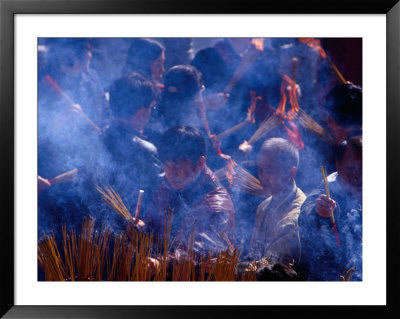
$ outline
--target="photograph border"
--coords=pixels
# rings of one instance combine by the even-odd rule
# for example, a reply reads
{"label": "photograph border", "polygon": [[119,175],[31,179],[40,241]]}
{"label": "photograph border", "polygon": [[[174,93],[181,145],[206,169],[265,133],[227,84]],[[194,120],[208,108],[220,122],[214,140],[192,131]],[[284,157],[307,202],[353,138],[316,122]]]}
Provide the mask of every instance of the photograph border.
{"label": "photograph border", "polygon": [[[3,229],[0,233],[0,240],[3,244],[0,265],[1,276],[0,285],[1,296],[0,315],[6,318],[53,318],[74,317],[117,318],[179,318],[183,317],[198,318],[202,317],[229,318],[244,317],[268,311],[268,315],[291,315],[313,317],[322,314],[329,317],[353,317],[367,314],[382,318],[393,318],[399,315],[398,297],[399,277],[394,274],[399,254],[396,245],[399,241],[399,233],[396,228],[399,223],[399,218],[395,213],[398,209],[395,199],[395,187],[398,177],[399,151],[397,147],[400,127],[399,120],[400,91],[399,87],[400,27],[399,19],[400,13],[399,0],[384,1],[380,0],[368,1],[356,0],[302,1],[288,0],[283,3],[276,1],[271,4],[266,1],[262,4],[252,1],[227,6],[226,3],[206,0],[198,3],[173,0],[138,0],[134,1],[110,0],[99,1],[95,0],[77,1],[56,0],[46,1],[0,0],[0,146],[1,150],[0,163],[0,176],[4,187],[1,195],[2,203],[2,221]],[[386,121],[387,169],[386,173],[387,179],[386,228],[387,254],[387,301],[386,306],[161,306],[15,306],[14,263],[15,258],[14,245],[15,228],[14,217],[15,157],[14,134],[15,130],[14,115],[14,14],[130,14],[231,14],[235,13],[250,14],[386,14],[387,23],[386,38],[387,65],[386,69],[387,79]]]}

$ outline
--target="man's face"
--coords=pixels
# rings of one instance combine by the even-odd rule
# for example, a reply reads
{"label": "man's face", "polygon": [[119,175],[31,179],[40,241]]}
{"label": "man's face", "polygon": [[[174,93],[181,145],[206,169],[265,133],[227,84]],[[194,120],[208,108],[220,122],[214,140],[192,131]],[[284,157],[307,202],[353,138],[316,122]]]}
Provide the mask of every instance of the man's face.
{"label": "man's face", "polygon": [[292,169],[284,169],[277,157],[272,154],[259,154],[257,161],[258,169],[258,175],[260,179],[262,185],[268,194],[275,196],[281,192],[287,189],[292,185],[294,176],[293,175]]}
{"label": "man's face", "polygon": [[166,162],[163,164],[163,168],[166,175],[167,180],[174,189],[181,191],[193,184],[193,183],[199,175],[203,166],[198,164],[197,162],[195,166],[190,159],[186,159],[176,163],[174,162]]}
{"label": "man's face", "polygon": [[362,184],[362,152],[353,150],[349,148],[345,152],[342,160],[340,164],[337,163],[337,169],[340,179],[345,183],[350,186],[357,188],[361,188]]}

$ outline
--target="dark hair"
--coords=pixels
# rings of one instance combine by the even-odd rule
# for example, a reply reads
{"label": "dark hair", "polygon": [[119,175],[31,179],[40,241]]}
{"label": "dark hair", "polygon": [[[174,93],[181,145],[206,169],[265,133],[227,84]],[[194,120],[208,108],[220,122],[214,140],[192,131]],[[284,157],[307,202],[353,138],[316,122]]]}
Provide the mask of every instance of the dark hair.
{"label": "dark hair", "polygon": [[197,124],[197,109],[194,104],[195,95],[200,91],[201,85],[201,73],[194,67],[190,65],[178,65],[169,69],[164,76],[164,83],[165,87],[157,107],[157,115],[159,123],[160,123],[167,128],[179,125],[185,125],[199,127]]}
{"label": "dark hair", "polygon": [[205,141],[200,131],[192,127],[184,126],[176,126],[166,131],[161,138],[158,148],[159,155],[162,162],[179,162],[183,160],[190,159],[195,164],[200,157],[206,155],[206,150]]}
{"label": "dark hair", "polygon": [[325,108],[335,121],[338,125],[346,127],[347,126],[357,125],[361,126],[362,122],[362,89],[358,86],[351,84],[342,84],[335,87],[328,93],[325,104]]}
{"label": "dark hair", "polygon": [[[199,51],[191,62],[191,66],[192,65],[202,71],[202,78],[207,87],[215,86],[219,87],[225,84],[224,83],[220,84],[222,76],[228,73],[227,68],[225,63],[220,54],[213,48],[207,48]],[[224,88],[220,89],[223,90]]]}
{"label": "dark hair", "polygon": [[157,41],[152,39],[138,38],[132,39],[132,41],[130,46],[128,50],[128,54],[126,64],[123,70],[123,74],[134,72],[140,73],[146,77],[150,79],[151,77],[150,63],[154,61],[161,56],[162,52],[165,51],[165,47]]}
{"label": "dark hair", "polygon": [[357,152],[362,152],[362,137],[361,135],[357,135],[355,136],[349,137],[349,138],[345,140],[339,145],[338,145],[335,156],[337,162],[340,163],[343,159],[345,153],[348,148]]}
{"label": "dark hair", "polygon": [[283,168],[298,167],[299,163],[299,153],[297,148],[289,141],[285,139],[281,138],[271,138],[265,141],[264,141],[260,149],[260,154],[273,154],[279,161]]}
{"label": "dark hair", "polygon": [[177,65],[172,67],[165,73],[164,77],[164,81],[165,89],[163,95],[163,99],[172,99],[180,102],[187,101],[193,99],[200,90],[202,86],[201,74],[195,66],[189,65]]}
{"label": "dark hair", "polygon": [[110,88],[110,107],[114,116],[127,119],[134,115],[141,107],[149,107],[151,103],[155,98],[154,88],[152,82],[148,80],[143,76],[137,73],[133,73],[123,76],[115,81],[114,81]]}

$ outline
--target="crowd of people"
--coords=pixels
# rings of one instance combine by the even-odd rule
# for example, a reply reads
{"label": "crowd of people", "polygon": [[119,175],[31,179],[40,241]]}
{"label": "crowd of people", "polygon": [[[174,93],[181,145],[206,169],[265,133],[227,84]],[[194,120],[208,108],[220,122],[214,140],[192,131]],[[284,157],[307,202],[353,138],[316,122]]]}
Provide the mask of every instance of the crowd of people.
{"label": "crowd of people", "polygon": [[[165,235],[167,218],[172,218],[170,230],[171,252],[184,254],[191,241],[196,254],[205,256],[235,247],[239,248],[242,268],[257,260],[259,280],[306,280],[321,281],[362,280],[362,94],[361,83],[348,82],[333,63],[335,51],[341,42],[327,39],[284,38],[264,39],[242,38],[213,39],[194,50],[195,39],[120,39],[40,38],[38,46],[38,236],[56,229],[65,224],[78,230],[85,215],[95,217],[97,225],[110,225],[115,232],[127,231],[131,227],[143,232]],[[109,208],[97,190],[98,185],[107,185],[117,192],[130,212],[135,212],[139,192],[143,194],[140,214],[127,222]],[[341,44],[352,47],[353,60],[361,61],[360,39],[348,39]],[[256,183],[259,189],[257,193],[239,185],[234,180],[248,176],[242,183]],[[346,75],[353,81],[360,81],[361,73],[352,65],[352,74]],[[241,176],[234,170],[239,168],[248,172]],[[326,177],[321,171],[321,166],[326,168]]]}

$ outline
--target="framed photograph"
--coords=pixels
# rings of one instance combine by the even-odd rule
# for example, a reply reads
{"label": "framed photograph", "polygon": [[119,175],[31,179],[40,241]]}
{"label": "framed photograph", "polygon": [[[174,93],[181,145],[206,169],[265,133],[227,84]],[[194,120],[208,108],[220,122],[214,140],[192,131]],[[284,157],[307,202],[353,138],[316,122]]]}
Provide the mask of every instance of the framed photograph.
{"label": "framed photograph", "polygon": [[[394,272],[397,263],[396,244],[399,239],[395,229],[398,224],[394,196],[399,156],[397,151],[399,90],[400,4],[396,1],[329,1],[319,4],[308,1],[291,1],[261,6],[251,1],[240,5],[206,2],[195,4],[172,0],[163,1],[0,1],[1,26],[0,127],[2,180],[4,180],[2,226],[1,287],[2,293],[0,314],[6,318],[35,317],[61,318],[66,317],[126,318],[179,317],[240,317],[266,313],[273,315],[318,316],[328,312],[333,316],[349,317],[371,314],[390,319],[400,313],[396,303],[398,279]],[[323,80],[326,89],[333,86],[329,79],[335,78],[337,82],[346,83],[346,78],[362,87],[363,182],[362,187],[362,280],[355,282],[298,281],[294,282],[257,281],[199,282],[179,281],[157,282],[121,280],[108,274],[111,280],[89,281],[59,281],[45,268],[40,249],[38,262],[38,234],[43,223],[38,216],[38,165],[40,170],[40,146],[42,114],[40,110],[43,83],[59,100],[79,106],[76,98],[41,59],[50,47],[56,48],[60,39],[81,39],[93,49],[90,53],[91,62],[98,71],[100,83],[109,102],[113,92],[113,83],[118,77],[126,52],[133,39],[155,39],[164,45],[166,69],[176,64],[167,47],[185,46],[184,39],[191,39],[188,61],[201,68],[201,57],[196,61],[197,53],[230,39],[246,39],[256,51],[261,39],[263,53],[268,47],[283,54],[298,41],[325,63],[331,77]],[[307,75],[313,72],[314,65],[299,67],[297,60],[289,59],[286,68],[289,74],[286,85],[279,81],[278,85],[290,92],[292,80],[298,74]],[[67,47],[64,43],[50,54],[73,72],[74,63],[65,60]],[[335,65],[335,59],[325,59],[321,43],[348,61]],[[218,134],[232,126],[226,117],[224,130],[217,119],[209,119],[214,134]],[[91,121],[96,115],[87,116],[82,109],[74,109],[95,130],[101,120]],[[293,127],[288,135],[290,140],[301,149],[301,135],[295,137]],[[159,90],[179,91],[175,85],[159,84]],[[320,121],[317,112],[310,108],[307,112]],[[51,173],[52,158],[43,165]],[[59,173],[45,176],[65,179],[65,175]],[[265,97],[261,91],[254,94],[261,100]],[[94,43],[104,51],[97,52]],[[242,231],[243,240],[249,236]],[[300,85],[305,93],[308,87]],[[54,236],[63,237],[61,231]],[[293,95],[288,94],[291,104]]]}

